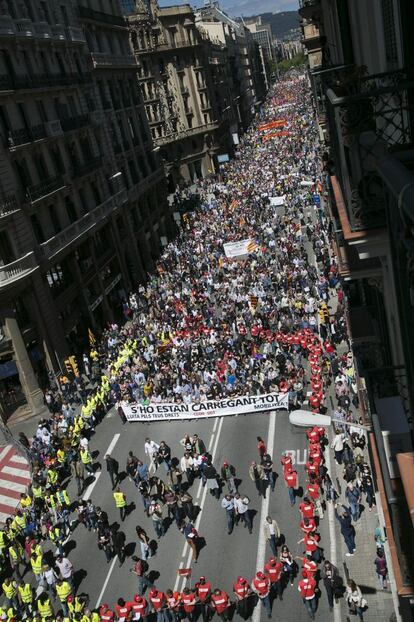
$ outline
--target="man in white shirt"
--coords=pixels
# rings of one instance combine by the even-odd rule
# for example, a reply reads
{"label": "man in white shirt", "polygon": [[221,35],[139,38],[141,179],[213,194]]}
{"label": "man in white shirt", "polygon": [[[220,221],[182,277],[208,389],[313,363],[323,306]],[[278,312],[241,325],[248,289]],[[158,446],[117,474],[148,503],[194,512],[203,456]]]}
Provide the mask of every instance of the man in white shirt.
{"label": "man in white shirt", "polygon": [[234,504],[236,515],[236,523],[237,525],[240,519],[244,523],[244,527],[247,527],[249,531],[249,534],[252,534],[252,520],[250,512],[248,505],[250,501],[248,497],[246,496],[241,497],[240,493],[236,493],[234,497]]}

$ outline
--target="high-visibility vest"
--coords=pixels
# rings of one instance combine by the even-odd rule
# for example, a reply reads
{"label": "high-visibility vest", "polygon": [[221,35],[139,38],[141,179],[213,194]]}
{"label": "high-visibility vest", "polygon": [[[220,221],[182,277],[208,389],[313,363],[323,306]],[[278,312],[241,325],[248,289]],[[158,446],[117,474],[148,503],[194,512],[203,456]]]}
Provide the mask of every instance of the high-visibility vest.
{"label": "high-visibility vest", "polygon": [[3,581],[2,587],[4,594],[5,594],[6,598],[11,599],[17,594],[17,584],[15,581],[11,581],[8,585],[4,582]]}
{"label": "high-visibility vest", "polygon": [[62,449],[58,449],[57,452],[57,457],[58,461],[60,464],[64,463],[65,459],[65,453]]}
{"label": "high-visibility vest", "polygon": [[0,549],[4,548],[8,543],[8,539],[5,532],[1,530],[0,533]]}
{"label": "high-visibility vest", "polygon": [[23,550],[21,546],[16,543],[8,548],[11,559],[15,562],[23,557]]}
{"label": "high-visibility vest", "polygon": [[37,606],[38,606],[38,610],[43,619],[44,618],[45,618],[53,616],[53,611],[51,605],[49,597],[45,602],[38,601]]}
{"label": "high-visibility vest", "polygon": [[42,574],[43,562],[42,556],[38,555],[36,556],[32,556],[30,560],[33,572],[36,575]]}
{"label": "high-visibility vest", "polygon": [[100,618],[98,613],[96,612],[92,612],[91,617],[91,622],[100,622]]}
{"label": "high-visibility vest", "polygon": [[68,606],[70,613],[80,613],[82,610],[84,606],[84,602],[82,602],[77,596],[72,600],[73,601],[68,603]]}
{"label": "high-visibility vest", "polygon": [[65,602],[72,591],[72,589],[68,581],[63,581],[62,585],[61,583],[56,585],[56,590],[59,598],[61,602]]}
{"label": "high-visibility vest", "polygon": [[32,586],[28,583],[26,583],[22,586],[18,586],[18,590],[22,601],[24,603],[31,603],[33,600],[33,591]]}
{"label": "high-visibility vest", "polygon": [[48,534],[52,542],[54,542],[60,538],[61,537],[61,533],[59,528],[57,527],[52,527]]}
{"label": "high-visibility vest", "polygon": [[85,464],[89,464],[92,460],[91,456],[88,450],[81,450],[80,452],[80,456],[83,463]]}
{"label": "high-visibility vest", "polygon": [[56,495],[55,495],[58,502],[60,502],[61,505],[65,505],[69,506],[70,504],[70,500],[68,495],[67,490],[63,490],[56,492]]}
{"label": "high-visibility vest", "polygon": [[20,503],[22,507],[23,508],[27,508],[31,506],[32,504],[32,500],[30,496],[28,495],[23,496],[25,497],[21,497]]}
{"label": "high-visibility vest", "polygon": [[43,495],[44,491],[42,486],[33,487],[32,485],[32,490],[34,498],[41,498]]}
{"label": "high-visibility vest", "polygon": [[117,508],[121,508],[126,506],[126,501],[124,493],[120,492],[114,492],[113,494]]}
{"label": "high-visibility vest", "polygon": [[49,480],[51,484],[55,484],[56,483],[58,478],[58,474],[56,470],[54,469],[49,469],[47,475],[47,479]]}
{"label": "high-visibility vest", "polygon": [[25,529],[27,524],[26,518],[23,514],[22,516],[17,515],[14,520],[15,524],[22,530],[24,530]]}

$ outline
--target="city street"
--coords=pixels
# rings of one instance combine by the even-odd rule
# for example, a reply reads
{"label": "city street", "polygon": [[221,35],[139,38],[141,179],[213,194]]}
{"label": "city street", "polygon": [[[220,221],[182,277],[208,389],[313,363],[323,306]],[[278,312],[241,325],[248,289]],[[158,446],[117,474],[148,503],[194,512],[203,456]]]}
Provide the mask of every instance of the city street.
{"label": "city street", "polygon": [[[137,457],[144,459],[144,440],[147,435],[157,442],[164,440],[170,445],[173,455],[182,456],[182,447],[179,442],[186,432],[199,434],[212,454],[217,467],[227,460],[235,466],[240,483],[239,490],[250,498],[254,515],[252,536],[240,524],[229,536],[227,532],[225,512],[197,479],[191,489],[195,504],[201,508],[196,525],[200,535],[206,542],[196,565],[191,564],[191,554],[183,536],[172,523],[166,535],[158,543],[159,548],[155,557],[149,560],[150,570],[159,589],[180,589],[186,585],[185,579],[178,578],[177,570],[181,567],[193,569],[192,586],[202,574],[215,586],[220,586],[231,595],[233,583],[239,574],[251,581],[257,568],[261,568],[271,555],[270,547],[265,545],[260,523],[268,513],[276,519],[287,544],[294,555],[302,553],[303,549],[297,542],[301,537],[299,529],[299,512],[296,506],[291,509],[283,478],[280,457],[285,449],[294,452],[301,485],[305,484],[304,469],[307,441],[303,430],[292,430],[285,411],[275,413],[222,418],[209,421],[149,424],[128,424],[122,427],[116,414],[112,411],[91,439],[91,449],[99,452],[98,460],[102,460],[108,447],[118,438],[111,454],[124,469],[128,451],[132,450]],[[67,546],[71,550],[70,558],[76,569],[84,571],[79,591],[94,595],[90,605],[107,602],[112,606],[120,596],[129,599],[136,591],[136,578],[130,571],[132,554],[140,555],[134,528],[137,524],[143,526],[150,537],[155,537],[151,519],[146,517],[139,494],[133,483],[126,478],[120,486],[127,496],[128,503],[135,502],[136,507],[121,526],[126,536],[128,558],[120,569],[116,560],[107,566],[104,553],[97,549],[96,535],[79,526]],[[274,494],[268,491],[266,502],[262,502],[248,474],[250,461],[258,458],[256,436],[261,436],[267,443],[269,453],[274,457],[275,469],[278,475]],[[88,496],[108,513],[110,523],[119,521],[119,514],[115,507],[108,474],[105,469],[89,489]],[[296,581],[294,586],[286,588],[283,602],[274,601],[275,613],[290,619],[307,620],[308,616],[299,596]],[[328,511],[319,527],[326,558],[331,558]],[[328,613],[327,596],[322,592],[318,610],[322,620]],[[255,621],[266,617],[264,612],[256,607]],[[156,474],[166,478],[162,464]]]}

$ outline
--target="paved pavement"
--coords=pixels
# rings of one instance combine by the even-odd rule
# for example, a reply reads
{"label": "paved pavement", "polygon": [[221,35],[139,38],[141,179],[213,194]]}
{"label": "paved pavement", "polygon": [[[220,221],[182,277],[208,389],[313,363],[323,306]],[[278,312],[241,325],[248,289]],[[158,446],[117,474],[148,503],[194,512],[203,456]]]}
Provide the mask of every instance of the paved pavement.
{"label": "paved pavement", "polygon": [[14,512],[20,501],[20,494],[26,491],[27,487],[30,483],[30,472],[28,462],[23,456],[19,455],[14,446],[10,444],[0,448],[0,523],[3,523],[10,514]]}

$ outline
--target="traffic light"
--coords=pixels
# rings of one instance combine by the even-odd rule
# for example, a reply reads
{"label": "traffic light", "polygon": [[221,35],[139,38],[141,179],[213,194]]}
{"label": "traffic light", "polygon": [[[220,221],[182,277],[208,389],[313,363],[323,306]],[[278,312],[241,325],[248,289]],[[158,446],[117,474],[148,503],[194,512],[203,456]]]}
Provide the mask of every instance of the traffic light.
{"label": "traffic light", "polygon": [[73,372],[76,377],[79,377],[80,375],[77,364],[76,357],[72,355],[72,356],[69,357],[69,361],[70,361]]}

